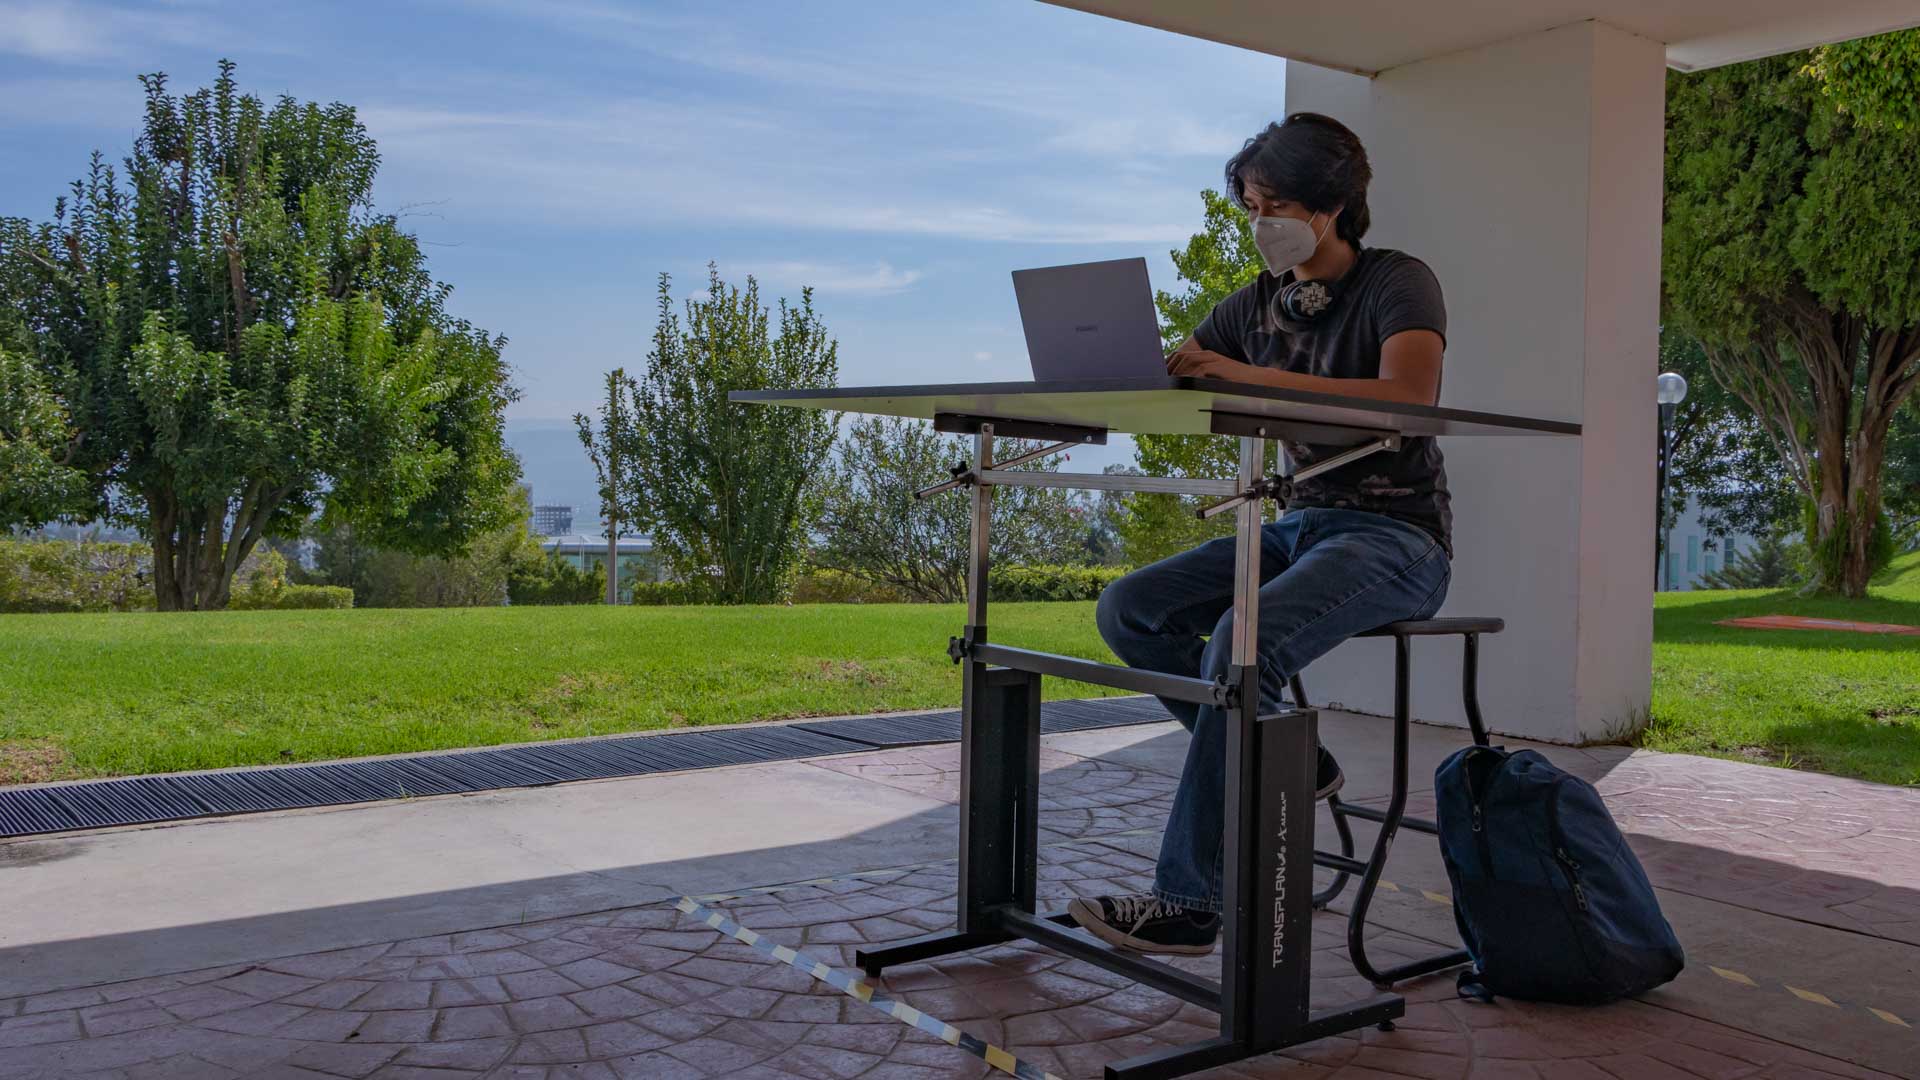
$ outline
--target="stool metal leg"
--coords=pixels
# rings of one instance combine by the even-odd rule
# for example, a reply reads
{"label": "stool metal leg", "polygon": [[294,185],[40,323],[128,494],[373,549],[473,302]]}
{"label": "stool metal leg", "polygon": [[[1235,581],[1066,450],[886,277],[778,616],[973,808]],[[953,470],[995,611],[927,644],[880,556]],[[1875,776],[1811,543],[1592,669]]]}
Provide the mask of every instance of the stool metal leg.
{"label": "stool metal leg", "polygon": [[1489,745],[1489,737],[1484,725],[1477,694],[1479,645],[1479,633],[1469,633],[1464,636],[1463,676],[1463,703],[1471,728],[1475,744],[1484,747]]}
{"label": "stool metal leg", "polygon": [[[1314,893],[1312,903],[1315,910],[1324,910],[1343,890],[1351,874],[1352,866],[1357,864],[1353,857],[1355,851],[1353,834],[1342,810],[1343,804],[1335,793],[1326,799],[1332,812],[1333,823],[1340,840],[1341,849],[1338,856],[1316,851],[1314,855],[1316,864],[1337,870],[1335,878],[1327,887]],[[1303,709],[1311,708],[1300,676],[1296,674],[1289,678],[1290,691],[1295,707]]]}
{"label": "stool metal leg", "polygon": [[[1356,971],[1383,990],[1405,980],[1469,962],[1471,956],[1462,948],[1385,969],[1376,968],[1366,956],[1364,937],[1367,915],[1393,842],[1401,825],[1437,836],[1437,822],[1405,816],[1411,716],[1410,699],[1410,638],[1395,634],[1395,683],[1394,748],[1391,797],[1385,811],[1342,803],[1335,796],[1328,800],[1344,844],[1341,855],[1316,852],[1316,863],[1342,871],[1331,886],[1314,896],[1317,906],[1331,901],[1343,888],[1348,871],[1358,873],[1360,881],[1349,917],[1348,936],[1349,955]],[[1466,634],[1463,664],[1463,701],[1476,744],[1487,745],[1487,736],[1477,700],[1478,634]],[[1364,864],[1353,860],[1347,817],[1358,817],[1380,825],[1371,854]]]}

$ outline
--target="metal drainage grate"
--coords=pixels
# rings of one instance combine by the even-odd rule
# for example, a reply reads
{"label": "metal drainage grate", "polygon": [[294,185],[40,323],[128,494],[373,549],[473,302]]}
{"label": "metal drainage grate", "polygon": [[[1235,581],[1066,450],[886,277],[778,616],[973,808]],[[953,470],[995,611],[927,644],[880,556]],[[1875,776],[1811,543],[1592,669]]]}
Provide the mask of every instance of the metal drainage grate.
{"label": "metal drainage grate", "polygon": [[[0,790],[0,838],[232,814],[347,804],[413,796],[451,794],[772,761],[959,740],[959,712],[868,717],[411,756],[364,761],[242,769],[182,775],[162,775]],[[1051,733],[1155,722],[1168,718],[1158,701],[1148,696],[1049,702],[1042,705],[1042,732]]]}
{"label": "metal drainage grate", "polygon": [[[874,747],[896,747],[958,741],[962,727],[958,710],[914,715],[861,717],[799,723],[795,727],[868,744]],[[1160,701],[1148,695],[1043,702],[1041,710],[1043,734],[1047,734],[1166,721],[1169,717]]]}

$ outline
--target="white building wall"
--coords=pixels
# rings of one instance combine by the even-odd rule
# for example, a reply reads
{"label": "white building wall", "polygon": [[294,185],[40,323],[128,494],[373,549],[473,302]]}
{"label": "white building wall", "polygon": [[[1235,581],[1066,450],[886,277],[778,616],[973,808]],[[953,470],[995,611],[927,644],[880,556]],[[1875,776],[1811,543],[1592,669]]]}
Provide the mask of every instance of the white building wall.
{"label": "white building wall", "polygon": [[[1615,737],[1644,717],[1650,697],[1657,299],[1665,65],[1661,44],[1588,21],[1382,72],[1371,81],[1289,62],[1286,108],[1325,111],[1352,125],[1367,144],[1374,164],[1372,244],[1407,250],[1433,266],[1445,292],[1450,320],[1442,405],[1581,422],[1584,436],[1450,439],[1443,442],[1454,499],[1456,560],[1446,614],[1501,615],[1509,629],[1483,644],[1482,701],[1489,724],[1501,732],[1577,743]],[[1386,642],[1354,642],[1315,664],[1306,678],[1310,699],[1383,714],[1391,709],[1391,650]],[[1422,719],[1462,724],[1457,643],[1416,644],[1415,711]]]}

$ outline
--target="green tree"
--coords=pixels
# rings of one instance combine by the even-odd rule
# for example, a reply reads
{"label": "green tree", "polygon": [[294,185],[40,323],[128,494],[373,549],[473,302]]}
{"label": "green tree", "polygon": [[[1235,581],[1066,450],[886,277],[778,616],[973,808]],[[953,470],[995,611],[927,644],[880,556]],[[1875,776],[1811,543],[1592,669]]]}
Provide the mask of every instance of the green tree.
{"label": "green tree", "polygon": [[535,562],[521,565],[508,579],[509,603],[516,606],[581,605],[601,602],[606,590],[606,569],[597,563],[583,570],[569,559],[555,552]]}
{"label": "green tree", "polygon": [[1920,127],[1920,30],[1905,30],[1814,48],[1803,71],[1820,84],[1822,94],[1861,123],[1900,131]]}
{"label": "green tree", "polygon": [[[1099,490],[1080,493],[1079,497],[1086,522],[1086,528],[1081,542],[1086,552],[1086,559],[1096,566],[1126,566],[1126,552],[1121,536],[1121,528],[1126,516],[1128,493]],[[1139,475],[1138,467],[1128,464],[1109,464],[1102,469],[1103,473],[1117,475]]]}
{"label": "green tree", "polygon": [[1804,547],[1793,544],[1784,530],[1776,528],[1767,531],[1757,545],[1734,553],[1728,557],[1722,567],[1700,577],[1698,587],[1708,589],[1739,589],[1782,588],[1799,584],[1804,580],[1806,557]]}
{"label": "green tree", "polygon": [[1852,597],[1865,596],[1882,528],[1883,468],[1890,426],[1920,379],[1920,207],[1911,196],[1920,186],[1920,129],[1874,128],[1822,103],[1821,83],[1803,72],[1813,58],[1803,53],[1668,78],[1663,274],[1665,323],[1699,340],[1714,378],[1746,404],[1812,510],[1811,543],[1820,587]]}
{"label": "green tree", "polygon": [[92,504],[87,474],[71,465],[82,439],[71,427],[64,403],[56,396],[40,371],[20,352],[10,351],[0,342],[0,478],[0,535],[17,528],[37,525],[56,517],[87,516]]}
{"label": "green tree", "polygon": [[779,333],[773,337],[755,279],[749,276],[745,290],[725,284],[711,263],[705,298],[685,301],[685,322],[674,312],[667,273],[658,282],[658,316],[647,374],[634,387],[636,525],[644,525],[678,578],[710,587],[714,599],[723,603],[768,603],[782,598],[803,558],[808,528],[817,510],[807,497],[833,443],[837,415],[813,410],[731,404],[726,395],[735,390],[828,388],[837,382],[837,345],[812,307],[812,289],[803,289],[799,306],[779,300]]}
{"label": "green tree", "polygon": [[1669,328],[1663,328],[1660,337],[1661,370],[1681,373],[1689,382],[1688,398],[1676,408],[1673,423],[1673,469],[1667,522],[1661,523],[1661,537],[1691,497],[1698,500],[1704,529],[1715,536],[1739,531],[1761,536],[1798,517],[1801,498],[1786,466],[1747,405],[1714,378],[1700,342]]}
{"label": "green tree", "polygon": [[[1263,267],[1246,214],[1219,192],[1203,189],[1203,230],[1191,237],[1184,249],[1169,252],[1180,279],[1186,283],[1183,293],[1156,292],[1155,302],[1160,314],[1164,348],[1169,351],[1181,345],[1218,302],[1254,280]],[[1125,509],[1116,524],[1126,561],[1140,566],[1233,531],[1231,514],[1203,522],[1192,513],[1204,500],[1163,494],[1137,493],[1126,496]],[[1211,478],[1234,476],[1238,461],[1237,440],[1219,435],[1136,435],[1136,466],[1144,475]]]}
{"label": "green tree", "polygon": [[1916,395],[1896,419],[1890,429],[1884,490],[1892,530],[1903,550],[1911,549],[1920,539],[1920,395]]}
{"label": "green tree", "polygon": [[[819,544],[812,555],[816,565],[894,589],[915,600],[951,603],[965,598],[971,516],[970,501],[961,490],[915,500],[914,491],[950,479],[950,465],[971,460],[971,438],[938,434],[926,421],[873,417],[851,423],[820,480]],[[997,486],[993,491],[990,561],[1004,566],[1085,562],[1086,508],[1066,489]],[[996,439],[995,456],[1008,459],[1039,447],[1040,443],[1014,439]],[[1060,458],[1055,455],[1015,468],[1051,472],[1059,470]]]}
{"label": "green tree", "polygon": [[496,606],[508,602],[510,584],[515,578],[539,574],[546,555],[528,529],[529,515],[524,509],[517,518],[471,539],[463,551],[441,555],[421,555],[379,547],[347,525],[323,530],[317,535],[316,565],[325,583],[352,588],[356,607],[387,608]]}
{"label": "green tree", "polygon": [[[271,107],[239,91],[228,62],[213,85],[179,97],[168,94],[164,75],[142,76],[147,98],[141,129],[120,171],[98,154],[47,223],[0,219],[0,338],[17,343],[65,403],[76,439],[71,465],[87,474],[93,511],[142,530],[155,548],[154,588],[163,611],[225,607],[236,569],[267,535],[291,535],[318,509],[328,525],[348,525],[383,548],[446,555],[510,519],[518,465],[503,440],[503,408],[515,395],[496,339],[445,312],[448,287],[430,278],[418,241],[370,202],[379,152],[350,107],[281,99]],[[32,515],[45,519],[63,512],[49,501]]]}
{"label": "green tree", "polygon": [[634,381],[619,367],[606,374],[606,395],[599,408],[600,420],[597,432],[592,418],[581,412],[574,415],[578,436],[596,472],[607,546],[605,603],[612,605],[619,603],[618,541],[624,525],[629,525],[638,517],[632,507],[638,496],[634,474],[638,434],[630,401],[635,391]]}

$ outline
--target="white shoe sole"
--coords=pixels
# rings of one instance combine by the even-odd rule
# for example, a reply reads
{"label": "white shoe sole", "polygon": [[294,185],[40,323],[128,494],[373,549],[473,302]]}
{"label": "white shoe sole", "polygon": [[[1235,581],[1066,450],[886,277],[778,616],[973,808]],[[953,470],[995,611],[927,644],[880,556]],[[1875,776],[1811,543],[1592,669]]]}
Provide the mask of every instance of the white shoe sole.
{"label": "white shoe sole", "polygon": [[1197,956],[1210,955],[1214,950],[1213,942],[1203,946],[1174,945],[1158,943],[1136,938],[1106,923],[1100,918],[1098,908],[1078,898],[1069,902],[1068,911],[1079,926],[1108,944],[1133,951],[1150,954]]}

